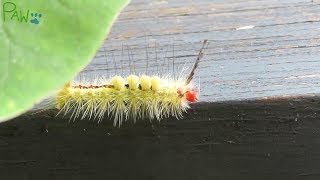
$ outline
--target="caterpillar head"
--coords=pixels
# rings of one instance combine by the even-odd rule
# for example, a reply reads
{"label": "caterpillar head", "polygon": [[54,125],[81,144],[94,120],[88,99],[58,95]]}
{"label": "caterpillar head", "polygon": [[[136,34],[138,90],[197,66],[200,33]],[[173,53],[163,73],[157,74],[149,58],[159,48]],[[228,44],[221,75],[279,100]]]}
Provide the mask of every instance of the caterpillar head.
{"label": "caterpillar head", "polygon": [[189,102],[197,102],[198,98],[198,94],[195,88],[191,87],[185,87],[183,88],[178,88],[177,92],[179,96],[183,97]]}

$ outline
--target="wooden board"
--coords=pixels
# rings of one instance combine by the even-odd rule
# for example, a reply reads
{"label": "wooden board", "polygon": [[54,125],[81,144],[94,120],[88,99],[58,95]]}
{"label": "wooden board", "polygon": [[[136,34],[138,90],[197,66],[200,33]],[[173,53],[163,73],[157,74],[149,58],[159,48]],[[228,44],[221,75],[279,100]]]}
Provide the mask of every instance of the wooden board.
{"label": "wooden board", "polygon": [[1,179],[16,180],[37,180],[46,179],[73,180],[92,179],[96,180],[115,179],[150,180],[177,179],[194,180],[229,179],[245,180],[250,179],[320,179],[320,169],[320,99],[311,97],[287,100],[237,102],[202,104],[193,105],[193,110],[188,112],[183,120],[170,119],[164,120],[160,124],[156,122],[140,121],[134,124],[127,122],[120,128],[112,127],[112,121],[106,119],[100,124],[86,120],[68,123],[68,119],[50,117],[45,113],[36,116],[27,114],[8,122],[0,124],[0,169]]}
{"label": "wooden board", "polygon": [[[201,101],[216,101],[237,100],[272,97],[277,96],[292,96],[306,94],[318,94],[320,90],[320,61],[319,57],[320,43],[320,1],[300,0],[290,0],[286,1],[266,0],[259,1],[233,0],[222,1],[218,0],[206,0],[188,1],[182,0],[164,1],[133,0],[120,16],[119,20],[114,25],[109,37],[94,59],[82,74],[90,78],[92,74],[101,75],[128,74],[134,63],[137,73],[143,73],[154,74],[158,72],[176,72],[185,64],[190,67],[194,60],[203,40],[208,39],[210,43],[196,75],[200,76],[201,91]],[[175,67],[172,67],[173,55],[175,59]],[[148,63],[149,69],[145,71]],[[164,67],[169,70],[165,71]]]}

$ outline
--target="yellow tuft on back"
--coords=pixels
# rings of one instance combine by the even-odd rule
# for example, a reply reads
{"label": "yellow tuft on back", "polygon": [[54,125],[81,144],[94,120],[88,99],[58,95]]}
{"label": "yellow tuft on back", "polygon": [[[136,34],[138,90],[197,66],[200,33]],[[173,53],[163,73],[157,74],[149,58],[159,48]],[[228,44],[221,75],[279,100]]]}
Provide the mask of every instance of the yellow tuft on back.
{"label": "yellow tuft on back", "polygon": [[154,75],[151,79],[151,83],[152,89],[153,91],[157,91],[161,89],[161,81],[159,77],[155,76]]}
{"label": "yellow tuft on back", "polygon": [[124,85],[125,85],[124,79],[120,76],[114,76],[111,81],[111,82],[116,90],[120,90],[124,89]]}
{"label": "yellow tuft on back", "polygon": [[130,90],[134,90],[138,89],[139,85],[139,77],[135,75],[129,75],[127,79],[129,87]]}
{"label": "yellow tuft on back", "polygon": [[148,90],[150,90],[151,86],[151,78],[149,76],[143,75],[140,77],[140,81],[141,89],[145,91]]}

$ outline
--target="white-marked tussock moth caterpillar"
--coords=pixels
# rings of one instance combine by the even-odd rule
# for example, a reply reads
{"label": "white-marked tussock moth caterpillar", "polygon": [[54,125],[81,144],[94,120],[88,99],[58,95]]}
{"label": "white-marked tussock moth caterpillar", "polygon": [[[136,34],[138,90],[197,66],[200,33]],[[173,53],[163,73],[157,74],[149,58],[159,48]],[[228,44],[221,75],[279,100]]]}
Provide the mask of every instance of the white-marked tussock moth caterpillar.
{"label": "white-marked tussock moth caterpillar", "polygon": [[93,118],[101,121],[105,115],[114,119],[114,124],[119,126],[126,120],[131,119],[135,121],[138,119],[156,119],[160,121],[163,118],[173,116],[179,119],[182,115],[189,107],[189,103],[196,102],[198,98],[198,95],[196,89],[191,82],[200,60],[203,55],[203,49],[208,45],[207,40],[205,40],[199,52],[196,60],[190,72],[184,77],[174,78],[142,75],[138,76],[134,75],[130,75],[126,77],[116,75],[108,79],[101,78],[90,84],[81,82],[75,83],[69,83],[57,93],[55,100],[55,107],[61,111],[58,113],[70,113],[72,118],[76,119]]}

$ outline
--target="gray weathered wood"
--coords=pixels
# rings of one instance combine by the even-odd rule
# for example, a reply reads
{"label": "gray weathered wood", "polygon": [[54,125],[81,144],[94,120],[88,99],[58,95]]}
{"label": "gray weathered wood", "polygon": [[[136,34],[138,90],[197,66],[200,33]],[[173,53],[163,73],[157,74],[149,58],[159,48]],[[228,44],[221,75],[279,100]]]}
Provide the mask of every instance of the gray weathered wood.
{"label": "gray weathered wood", "polygon": [[[175,67],[177,73],[186,61],[188,66],[192,65],[202,40],[207,39],[211,42],[198,69],[201,87],[201,101],[217,101],[262,98],[273,96],[289,96],[320,93],[320,73],[319,69],[320,63],[319,55],[320,45],[320,1],[298,0],[278,1],[274,0],[252,1],[240,1],[231,0],[225,1],[215,0],[183,1],[185,0],[164,1],[133,0],[129,6],[124,10],[113,27],[109,37],[94,59],[83,72],[82,75],[89,77],[97,74],[101,75],[128,74],[130,70],[129,58],[138,73],[144,73],[148,58],[149,69],[147,73],[152,74],[161,70],[164,60],[166,69],[170,64],[169,73],[173,71],[172,65],[173,47],[174,43]],[[155,45],[157,49],[157,61],[155,57]],[[128,55],[127,45],[130,49],[130,59]]]}

